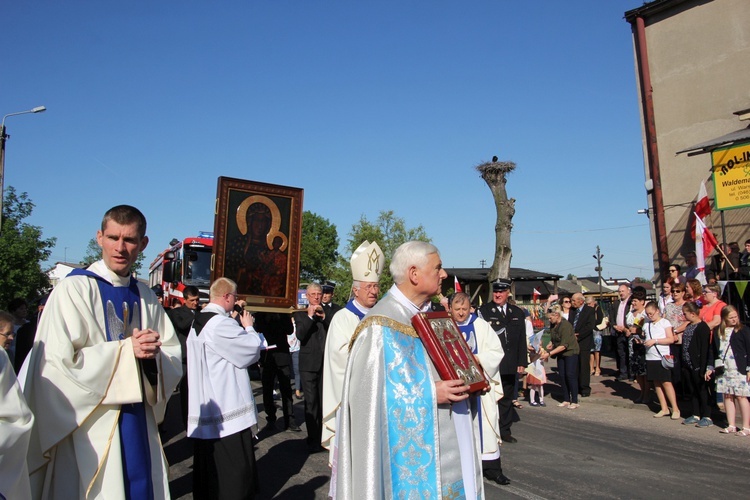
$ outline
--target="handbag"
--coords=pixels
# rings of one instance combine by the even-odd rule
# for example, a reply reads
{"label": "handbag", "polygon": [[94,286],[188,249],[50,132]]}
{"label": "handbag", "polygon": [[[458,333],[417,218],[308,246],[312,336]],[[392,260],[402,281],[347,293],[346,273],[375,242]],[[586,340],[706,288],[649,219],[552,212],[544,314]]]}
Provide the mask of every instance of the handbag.
{"label": "handbag", "polygon": [[[656,351],[661,357],[661,364],[664,369],[670,370],[674,368],[675,363],[674,358],[671,354],[667,355],[662,355],[658,348],[656,344],[652,347],[654,347]],[[649,338],[652,339],[650,331],[650,323],[648,330]]]}
{"label": "handbag", "polygon": [[720,359],[717,358],[714,363],[714,377],[718,377],[723,375],[725,371],[725,363],[726,357],[728,353],[728,350],[730,346],[729,342],[727,342],[727,346],[725,350],[724,356]]}

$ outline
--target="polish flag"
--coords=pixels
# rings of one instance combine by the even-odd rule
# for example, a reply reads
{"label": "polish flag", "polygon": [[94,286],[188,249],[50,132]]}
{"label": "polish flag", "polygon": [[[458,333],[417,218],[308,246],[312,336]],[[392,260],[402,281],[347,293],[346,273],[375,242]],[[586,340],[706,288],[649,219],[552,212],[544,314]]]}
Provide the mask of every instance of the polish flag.
{"label": "polish flag", "polygon": [[[699,188],[699,191],[695,207],[695,213],[696,217],[704,221],[708,215],[712,212],[705,185],[705,181],[702,181]],[[694,240],[696,239],[696,221],[693,220],[691,231],[691,235]]]}
{"label": "polish flag", "polygon": [[533,300],[534,302],[538,301],[541,295],[540,291],[536,288],[534,288],[533,291]]}
{"label": "polish flag", "polygon": [[717,239],[699,216],[697,212],[695,212],[696,230],[696,247],[697,267],[700,273],[696,277],[702,284],[706,282],[704,273],[705,269],[705,260],[711,253],[718,244]]}
{"label": "polish flag", "polygon": [[463,292],[463,291],[456,276],[454,274],[454,291],[455,293],[459,293]]}

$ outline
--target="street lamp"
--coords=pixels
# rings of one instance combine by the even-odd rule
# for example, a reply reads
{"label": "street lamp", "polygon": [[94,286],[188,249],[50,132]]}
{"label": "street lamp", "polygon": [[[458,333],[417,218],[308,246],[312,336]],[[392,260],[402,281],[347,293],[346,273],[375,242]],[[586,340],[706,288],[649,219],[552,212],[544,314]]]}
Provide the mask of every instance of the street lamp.
{"label": "street lamp", "polygon": [[11,113],[4,115],[0,129],[0,232],[2,227],[2,213],[4,193],[4,175],[5,153],[5,145],[6,141],[10,136],[6,134],[5,121],[7,117],[25,114],[38,113],[46,111],[46,106],[38,106],[29,110]]}

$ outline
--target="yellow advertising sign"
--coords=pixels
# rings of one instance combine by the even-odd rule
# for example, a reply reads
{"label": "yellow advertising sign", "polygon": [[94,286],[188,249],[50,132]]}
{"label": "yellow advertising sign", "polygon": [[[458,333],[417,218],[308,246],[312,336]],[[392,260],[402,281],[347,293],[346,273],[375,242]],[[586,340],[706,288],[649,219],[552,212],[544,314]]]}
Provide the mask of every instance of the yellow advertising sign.
{"label": "yellow advertising sign", "polygon": [[750,206],[750,142],[714,150],[712,156],[713,181],[715,190],[715,205],[718,210],[727,210]]}

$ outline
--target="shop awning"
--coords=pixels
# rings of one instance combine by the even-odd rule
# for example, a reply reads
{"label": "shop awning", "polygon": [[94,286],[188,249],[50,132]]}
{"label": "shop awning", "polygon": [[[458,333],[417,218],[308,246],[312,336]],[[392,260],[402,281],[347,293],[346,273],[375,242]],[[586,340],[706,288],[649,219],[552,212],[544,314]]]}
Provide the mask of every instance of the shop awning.
{"label": "shop awning", "polygon": [[736,131],[716,138],[690,147],[677,152],[676,154],[687,153],[691,156],[708,153],[721,146],[730,145],[734,143],[748,141],[750,140],[750,125],[749,127],[742,129]]}

